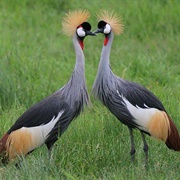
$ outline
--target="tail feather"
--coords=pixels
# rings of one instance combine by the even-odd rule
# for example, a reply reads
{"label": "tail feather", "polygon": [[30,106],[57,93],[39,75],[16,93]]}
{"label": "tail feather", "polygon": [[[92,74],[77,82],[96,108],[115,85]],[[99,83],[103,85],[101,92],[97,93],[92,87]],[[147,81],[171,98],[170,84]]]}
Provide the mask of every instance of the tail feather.
{"label": "tail feather", "polygon": [[2,163],[5,163],[7,159],[6,152],[6,144],[9,136],[6,132],[0,140],[0,155]]}
{"label": "tail feather", "polygon": [[166,143],[167,147],[170,149],[172,149],[176,151],[180,151],[180,136],[178,131],[174,123],[171,118],[167,115],[169,120],[170,127],[169,134],[165,143]]}
{"label": "tail feather", "polygon": [[6,132],[0,140],[0,154],[1,154],[6,151],[6,143],[9,135],[8,135]]}

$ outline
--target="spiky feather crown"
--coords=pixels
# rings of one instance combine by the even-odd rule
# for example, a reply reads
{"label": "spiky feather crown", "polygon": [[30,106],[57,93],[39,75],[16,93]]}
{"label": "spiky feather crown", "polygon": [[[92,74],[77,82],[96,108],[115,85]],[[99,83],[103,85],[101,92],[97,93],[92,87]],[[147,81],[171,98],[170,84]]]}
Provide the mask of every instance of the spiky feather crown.
{"label": "spiky feather crown", "polygon": [[69,36],[73,36],[75,32],[77,27],[84,22],[87,21],[90,16],[90,14],[88,10],[84,9],[85,10],[79,9],[78,10],[70,11],[67,13],[65,15],[62,21],[62,29],[65,35]]}
{"label": "spiky feather crown", "polygon": [[124,25],[122,21],[122,18],[116,14],[112,11],[111,12],[106,10],[101,10],[99,14],[99,12],[97,13],[97,17],[99,21],[102,20],[109,24],[110,24],[111,27],[113,32],[117,35],[118,35],[122,34],[124,29]]}

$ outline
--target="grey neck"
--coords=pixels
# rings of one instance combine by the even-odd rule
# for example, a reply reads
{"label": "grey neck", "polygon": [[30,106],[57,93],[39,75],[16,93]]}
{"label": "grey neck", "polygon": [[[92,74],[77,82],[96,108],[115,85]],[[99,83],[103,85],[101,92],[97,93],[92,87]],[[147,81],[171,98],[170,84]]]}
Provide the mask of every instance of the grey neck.
{"label": "grey neck", "polygon": [[107,75],[105,74],[111,72],[110,65],[110,53],[113,40],[114,36],[113,32],[112,32],[109,34],[108,41],[107,45],[103,45],[102,52],[101,51],[101,56],[98,69],[98,74],[97,74],[98,76]]}
{"label": "grey neck", "polygon": [[106,80],[107,81],[110,77],[114,77],[111,74],[112,72],[110,68],[110,53],[113,40],[114,35],[112,31],[109,35],[108,39],[108,43],[105,45],[103,45],[102,52],[101,51],[101,56],[99,64],[98,70],[95,81],[94,82],[92,89],[92,91],[96,97],[102,96],[99,94],[103,91],[100,90],[105,87],[101,87],[104,86]]}
{"label": "grey neck", "polygon": [[83,76],[84,74],[84,69],[85,65],[84,58],[85,60],[84,55],[84,54],[82,49],[78,41],[79,41],[77,36],[76,33],[73,37],[73,43],[75,51],[76,57],[76,63],[74,68],[74,72],[75,72]]}
{"label": "grey neck", "polygon": [[[83,96],[82,91],[86,91],[85,73],[85,67],[84,56],[83,51],[78,41],[79,41],[77,36],[76,33],[73,37],[73,42],[76,58],[76,62],[73,73],[72,74],[70,79],[66,85],[62,88],[62,92],[64,97],[65,97],[66,101],[69,102],[70,105],[74,106],[74,102],[78,101],[83,98],[81,97]],[[61,89],[59,90],[60,92],[61,90]],[[84,99],[83,102],[84,104]]]}

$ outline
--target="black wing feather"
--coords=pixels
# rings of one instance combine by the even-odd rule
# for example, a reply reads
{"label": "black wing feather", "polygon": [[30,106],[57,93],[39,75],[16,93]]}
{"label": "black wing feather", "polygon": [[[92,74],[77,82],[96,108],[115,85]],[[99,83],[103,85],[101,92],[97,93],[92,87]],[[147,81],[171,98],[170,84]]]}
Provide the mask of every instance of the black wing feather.
{"label": "black wing feather", "polygon": [[54,95],[50,96],[45,99],[34,105],[22,114],[17,120],[13,126],[9,129],[7,133],[10,134],[11,132],[23,127],[33,127],[38,126],[43,124],[47,124],[48,122],[52,120],[53,117],[56,117],[61,110],[66,109],[68,108],[68,104],[64,101],[60,99],[57,100],[57,99]]}
{"label": "black wing feather", "polygon": [[48,135],[47,140],[46,138],[45,144],[47,145],[48,149],[50,149],[54,143],[58,140],[58,137],[60,137],[68,127],[72,120],[76,117],[75,114],[72,109],[66,109],[65,111],[60,118],[60,121],[57,122],[54,127]]}
{"label": "black wing feather", "polygon": [[102,81],[99,87],[98,92],[98,97],[103,103],[111,112],[113,114],[118,118],[121,122],[130,127],[132,127],[136,126],[136,123],[133,121],[128,121],[135,118],[133,118],[133,117],[128,110],[125,105],[123,100],[118,94],[116,89],[111,88],[107,82],[106,81]]}
{"label": "black wing feather", "polygon": [[106,81],[102,81],[100,85],[101,88],[99,90],[98,95],[101,100],[108,109],[123,123],[129,127],[138,127],[138,126],[134,120],[134,118],[131,114],[127,108],[123,99],[121,95],[127,99],[132,105],[141,107],[142,108],[156,108],[160,110],[165,111],[165,109],[162,103],[161,102],[154,94],[144,87],[136,83],[120,79],[120,78],[116,77],[116,79],[114,76],[115,83],[116,88],[115,89],[110,86],[109,85]]}
{"label": "black wing feather", "polygon": [[136,83],[128,81],[124,81],[120,80],[121,82],[117,84],[122,84],[118,86],[118,90],[121,95],[122,92],[122,94],[132,105],[136,106],[136,105],[142,108],[148,108],[146,107],[152,108],[156,108],[160,110],[165,111],[165,109],[161,101],[150,91],[144,87]]}

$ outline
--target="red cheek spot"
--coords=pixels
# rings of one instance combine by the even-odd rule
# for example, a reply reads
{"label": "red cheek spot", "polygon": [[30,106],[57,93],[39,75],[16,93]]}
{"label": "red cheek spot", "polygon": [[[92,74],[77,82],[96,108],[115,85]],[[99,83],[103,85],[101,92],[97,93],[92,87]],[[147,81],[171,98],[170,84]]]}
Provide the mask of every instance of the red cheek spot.
{"label": "red cheek spot", "polygon": [[108,37],[105,37],[104,42],[104,46],[106,46],[108,42]]}
{"label": "red cheek spot", "polygon": [[84,49],[84,44],[82,40],[79,40],[79,43],[82,49],[83,51]]}

